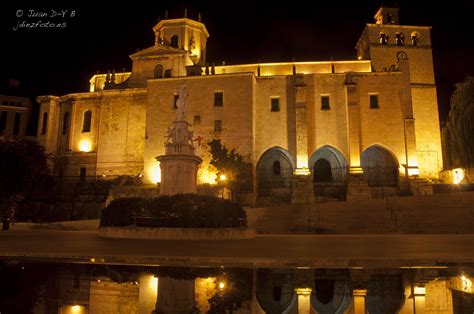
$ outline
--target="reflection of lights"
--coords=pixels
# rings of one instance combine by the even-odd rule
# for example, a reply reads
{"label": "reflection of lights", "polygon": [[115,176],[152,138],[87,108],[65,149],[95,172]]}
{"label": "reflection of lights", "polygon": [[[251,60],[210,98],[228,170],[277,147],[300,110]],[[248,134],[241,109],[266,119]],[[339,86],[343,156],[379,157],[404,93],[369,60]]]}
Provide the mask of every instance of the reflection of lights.
{"label": "reflection of lights", "polygon": [[221,174],[219,177],[219,180],[222,181],[226,181],[227,179],[227,178],[225,174]]}
{"label": "reflection of lights", "polygon": [[461,168],[457,168],[452,170],[453,171],[452,178],[453,178],[452,181],[454,184],[458,184],[462,182],[464,178],[464,170]]}
{"label": "reflection of lights", "polygon": [[219,289],[223,290],[225,287],[225,283],[224,282],[220,282],[218,286],[219,286]]}
{"label": "reflection of lights", "polygon": [[81,311],[81,306],[79,305],[75,305],[71,306],[71,312],[74,313],[80,313]]}
{"label": "reflection of lights", "polygon": [[90,141],[88,140],[81,140],[79,143],[79,150],[83,152],[90,152],[92,149],[92,145]]}

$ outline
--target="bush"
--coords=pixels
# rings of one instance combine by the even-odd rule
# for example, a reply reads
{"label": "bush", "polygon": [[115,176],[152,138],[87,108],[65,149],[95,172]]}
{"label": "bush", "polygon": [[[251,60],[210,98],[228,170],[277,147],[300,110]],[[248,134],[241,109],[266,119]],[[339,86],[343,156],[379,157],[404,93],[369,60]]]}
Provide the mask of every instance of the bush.
{"label": "bush", "polygon": [[234,228],[247,226],[247,220],[245,212],[239,204],[230,201],[206,195],[186,194],[179,194],[172,196],[163,196],[151,199],[137,198],[123,198],[112,201],[109,206],[102,211],[101,222],[101,226],[113,226],[118,227],[132,225],[136,222],[136,226],[151,227],[192,228],[226,228],[230,227]]}

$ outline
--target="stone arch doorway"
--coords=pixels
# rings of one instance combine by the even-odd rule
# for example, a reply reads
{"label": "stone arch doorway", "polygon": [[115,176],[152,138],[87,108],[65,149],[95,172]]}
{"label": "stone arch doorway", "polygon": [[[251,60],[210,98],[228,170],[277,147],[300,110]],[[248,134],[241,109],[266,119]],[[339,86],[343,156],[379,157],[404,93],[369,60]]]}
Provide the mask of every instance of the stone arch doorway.
{"label": "stone arch doorway", "polygon": [[361,155],[361,165],[363,169],[364,177],[370,187],[394,186],[398,186],[399,172],[398,168],[399,168],[398,162],[395,156],[387,149],[378,145],[372,145],[363,151]]}
{"label": "stone arch doorway", "polygon": [[342,153],[334,147],[326,145],[317,149],[312,155],[309,160],[309,164],[312,175],[314,192],[316,196],[324,196],[333,198],[344,199],[346,190],[347,174],[348,165],[346,159]]}
{"label": "stone arch doorway", "polygon": [[333,181],[331,165],[329,161],[323,158],[319,158],[314,164],[313,171],[313,182],[331,182]]}
{"label": "stone arch doorway", "polygon": [[286,196],[291,193],[291,184],[294,167],[294,163],[292,158],[288,151],[279,147],[273,147],[264,152],[257,163],[257,179],[258,193],[260,196],[264,196],[274,194],[283,194]]}

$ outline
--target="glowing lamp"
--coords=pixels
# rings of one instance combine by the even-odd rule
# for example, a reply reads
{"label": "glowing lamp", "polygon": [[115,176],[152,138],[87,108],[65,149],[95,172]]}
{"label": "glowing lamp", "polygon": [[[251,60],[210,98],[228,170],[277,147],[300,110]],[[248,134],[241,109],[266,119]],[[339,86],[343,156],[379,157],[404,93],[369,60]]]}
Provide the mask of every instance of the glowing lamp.
{"label": "glowing lamp", "polygon": [[81,313],[81,306],[79,305],[74,305],[72,306],[71,307],[71,313],[77,314],[75,313]]}
{"label": "glowing lamp", "polygon": [[425,287],[419,286],[415,286],[413,291],[414,295],[416,295],[421,296],[426,294],[426,290]]}
{"label": "glowing lamp", "polygon": [[150,176],[153,183],[157,183],[161,182],[161,169],[159,163],[154,165],[150,168]]}
{"label": "glowing lamp", "polygon": [[219,288],[219,289],[223,290],[225,287],[225,283],[224,282],[220,282],[218,286]]}
{"label": "glowing lamp", "polygon": [[92,149],[92,145],[90,141],[88,140],[81,140],[79,143],[79,150],[82,152],[90,152]]}
{"label": "glowing lamp", "polygon": [[226,181],[227,179],[227,178],[225,174],[221,174],[219,177],[219,180],[222,181]]}
{"label": "glowing lamp", "polygon": [[307,168],[297,168],[296,170],[295,168],[294,174],[300,176],[306,176],[311,174],[310,170]]}
{"label": "glowing lamp", "polygon": [[461,168],[457,168],[452,170],[452,181],[454,184],[458,184],[462,182],[464,178],[465,174],[464,175],[464,170]]}

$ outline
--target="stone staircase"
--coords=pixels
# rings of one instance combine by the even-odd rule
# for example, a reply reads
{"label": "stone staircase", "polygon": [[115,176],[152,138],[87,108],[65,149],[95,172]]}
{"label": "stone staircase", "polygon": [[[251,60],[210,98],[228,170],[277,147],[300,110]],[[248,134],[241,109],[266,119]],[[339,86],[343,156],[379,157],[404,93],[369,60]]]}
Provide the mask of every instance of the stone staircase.
{"label": "stone staircase", "polygon": [[409,179],[409,183],[410,191],[412,195],[419,196],[429,195],[433,195],[433,185],[431,181],[429,180],[416,177],[414,177]]}
{"label": "stone staircase", "polygon": [[347,200],[347,201],[362,200],[366,200],[371,198],[370,193],[370,191],[367,183],[362,174],[350,174],[348,177]]}

